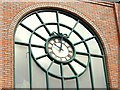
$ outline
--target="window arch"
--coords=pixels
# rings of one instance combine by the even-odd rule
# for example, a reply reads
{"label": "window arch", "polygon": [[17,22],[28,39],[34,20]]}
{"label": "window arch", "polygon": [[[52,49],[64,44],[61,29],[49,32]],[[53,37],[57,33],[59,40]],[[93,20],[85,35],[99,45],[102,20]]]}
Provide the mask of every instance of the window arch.
{"label": "window arch", "polygon": [[36,10],[30,13],[21,19],[17,26],[15,34],[15,87],[32,88],[108,88],[107,71],[106,73],[105,57],[103,48],[99,39],[91,27],[75,14],[62,9],[59,9],[48,8],[44,9]]}

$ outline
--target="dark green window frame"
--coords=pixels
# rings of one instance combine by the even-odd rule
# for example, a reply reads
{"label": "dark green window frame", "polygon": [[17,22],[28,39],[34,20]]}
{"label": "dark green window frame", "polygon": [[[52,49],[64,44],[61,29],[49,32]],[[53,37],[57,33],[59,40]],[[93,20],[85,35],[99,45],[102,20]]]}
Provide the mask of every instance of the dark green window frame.
{"label": "dark green window frame", "polygon": [[[73,66],[69,65],[71,64],[69,62],[68,64],[70,68],[73,72],[76,75],[73,77],[64,77],[63,74],[63,65],[65,64],[60,63],[60,69],[61,77],[53,74],[49,72],[49,69],[54,62],[54,61],[50,64],[48,69],[47,70],[47,71],[43,68],[36,62],[32,53],[31,47],[44,48],[46,47],[44,46],[34,44],[30,44],[32,43],[30,42],[32,37],[32,33],[33,34],[40,38],[44,41],[45,41],[46,43],[47,39],[35,32],[38,28],[43,27],[49,35],[51,38],[52,34],[48,27],[46,26],[51,25],[56,25],[57,27],[57,32],[60,36],[60,26],[68,29],[71,30],[69,34],[68,34],[66,38],[70,36],[72,34],[70,33],[75,33],[81,40],[82,41],[73,44],[74,46],[78,45],[82,43],[84,44],[87,50],[86,54],[85,52],[76,52],[76,54],[85,55],[83,56],[88,56],[88,64],[87,64],[89,68],[91,82],[91,86],[92,90],[94,90],[94,80],[92,68],[91,61],[91,57],[101,58],[103,61],[103,65],[105,78],[106,86],[107,90],[109,90],[108,79],[106,66],[105,55],[103,47],[100,41],[100,40],[97,35],[94,31],[92,27],[91,29],[91,26],[86,23],[85,21],[75,14],[64,10],[63,9],[59,9],[47,8],[45,9],[43,9],[34,11],[31,13],[27,15],[22,19],[21,20],[18,24],[19,27],[19,25],[21,26],[31,33],[30,40],[29,38],[29,43],[19,42],[20,41],[15,41],[15,45],[18,45],[27,46],[29,51],[28,54],[29,52],[29,73],[30,87],[32,90],[32,65],[31,63],[32,57],[38,67],[43,70],[46,74],[46,88],[49,90],[49,83],[50,85],[49,79],[49,75],[55,78],[61,79],[61,86],[62,90],[64,90],[65,86],[64,87],[64,82],[65,80],[74,79],[75,77],[76,81],[76,88],[79,90],[80,86],[80,80],[79,82],[78,77],[80,77],[86,70],[80,74],[78,75],[74,69]],[[60,21],[59,18],[59,14],[62,14],[74,19],[75,21],[76,19],[76,24],[74,26],[78,23],[82,24],[93,36],[89,38],[85,39],[78,33],[79,32],[74,30],[75,27],[72,28],[71,27],[66,25],[59,22]],[[36,15],[36,16],[41,23],[41,25],[34,30],[33,30],[27,26],[22,23],[25,19],[32,15],[34,15],[32,14]],[[40,16],[39,17],[38,13],[42,13],[43,12],[52,12],[56,13],[56,21],[58,22],[54,23],[55,22],[48,23],[44,23],[44,22]],[[101,55],[95,54],[90,53],[89,47],[86,42],[92,39],[95,39],[97,42],[99,46],[101,53]],[[86,68],[87,66],[84,64],[76,60],[77,63]],[[47,56],[47,54],[44,55],[37,58],[39,58],[39,59]],[[16,71],[15,73],[15,79],[16,77]]]}

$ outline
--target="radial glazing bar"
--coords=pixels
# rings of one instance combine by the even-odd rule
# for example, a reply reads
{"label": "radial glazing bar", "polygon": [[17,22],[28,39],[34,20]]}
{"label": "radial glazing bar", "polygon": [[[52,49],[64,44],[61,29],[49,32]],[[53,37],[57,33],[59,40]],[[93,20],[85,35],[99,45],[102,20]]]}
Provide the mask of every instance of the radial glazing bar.
{"label": "radial glazing bar", "polygon": [[51,34],[49,30],[41,18],[37,12],[35,13],[40,22],[43,24],[45,29],[49,35],[50,37]]}

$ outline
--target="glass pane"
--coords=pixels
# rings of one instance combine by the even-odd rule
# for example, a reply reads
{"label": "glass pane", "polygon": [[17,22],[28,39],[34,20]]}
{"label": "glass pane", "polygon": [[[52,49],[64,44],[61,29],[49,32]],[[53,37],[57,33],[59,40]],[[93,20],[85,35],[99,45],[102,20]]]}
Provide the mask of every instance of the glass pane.
{"label": "glass pane", "polygon": [[48,27],[51,33],[54,32],[58,32],[57,25],[47,25],[47,29]]}
{"label": "glass pane", "polygon": [[90,90],[91,86],[91,85],[90,72],[88,67],[84,74],[82,74],[79,78],[79,83],[80,81],[79,85],[80,83],[80,88],[89,88]]}
{"label": "glass pane", "polygon": [[98,58],[92,57],[91,60],[92,68],[93,72],[94,82],[95,88],[106,88],[105,79],[104,71],[103,66],[103,62],[102,58]]}
{"label": "glass pane", "polygon": [[87,53],[86,47],[85,47],[84,43],[82,43],[77,45],[76,44],[75,48],[77,52],[86,52]]}
{"label": "glass pane", "polygon": [[54,75],[61,76],[60,70],[60,66],[57,64],[53,63],[49,71],[50,72],[54,74]]}
{"label": "glass pane", "polygon": [[90,39],[92,40],[87,41],[87,44],[89,48],[90,52],[90,53],[94,54],[98,54],[101,55],[101,52],[99,47],[98,44],[95,39]]}
{"label": "glass pane", "polygon": [[14,87],[19,88],[29,88],[29,59],[28,61],[29,55],[27,55],[28,49],[28,47],[17,45],[15,45],[15,82],[16,86]]}
{"label": "glass pane", "polygon": [[31,34],[31,32],[30,32],[21,26],[18,26],[15,34],[15,41],[27,43],[29,43],[29,39]]}
{"label": "glass pane", "polygon": [[56,13],[54,12],[43,12],[39,13],[39,15],[45,24],[46,23],[50,23],[57,22],[56,15]]}
{"label": "glass pane", "polygon": [[60,26],[60,33],[66,34],[69,35],[70,31],[70,30],[64,27]]}
{"label": "glass pane", "polygon": [[74,61],[72,61],[71,64],[74,69],[77,73],[78,74],[82,73],[85,69],[84,67]]}
{"label": "glass pane", "polygon": [[36,58],[41,56],[46,54],[45,53],[45,52],[43,48],[39,48],[34,47],[30,48],[32,49],[33,56]]}
{"label": "glass pane", "polygon": [[63,65],[63,73],[64,77],[69,77],[74,76],[74,74],[68,65]]}
{"label": "glass pane", "polygon": [[39,67],[38,67],[34,61],[32,59],[32,87],[35,88],[46,88],[46,75],[44,71]]}
{"label": "glass pane", "polygon": [[88,56],[82,55],[76,55],[76,59],[83,63],[83,64],[87,65],[88,61]]}
{"label": "glass pane", "polygon": [[47,39],[49,38],[49,35],[44,27],[42,27],[38,29],[37,28],[36,33],[37,33]]}
{"label": "glass pane", "polygon": [[[50,83],[50,88],[56,88],[58,88],[56,89],[61,88],[61,80],[53,77],[49,76],[49,83],[50,81],[49,85]],[[51,90],[52,90],[53,89],[51,89]]]}
{"label": "glass pane", "polygon": [[70,36],[69,40],[72,41],[73,44],[81,41],[81,40],[76,34],[72,32]]}
{"label": "glass pane", "polygon": [[35,35],[32,35],[31,42],[31,44],[39,45],[44,46],[45,45],[45,41],[42,40],[42,39]]}
{"label": "glass pane", "polygon": [[76,25],[75,29],[84,39],[86,39],[93,36],[83,25],[79,23],[78,25],[77,23],[77,27]]}
{"label": "glass pane", "polygon": [[71,79],[69,80],[65,80],[64,85],[65,83],[65,88],[76,88],[76,79]]}
{"label": "glass pane", "polygon": [[46,57],[42,58],[36,61],[45,69],[46,71],[51,63],[51,60]]}
{"label": "glass pane", "polygon": [[59,22],[72,28],[73,28],[76,22],[73,18],[67,16],[62,14],[59,14]]}
{"label": "glass pane", "polygon": [[41,26],[41,23],[38,18],[37,18],[35,14],[32,15],[28,17],[24,20],[23,21],[22,23],[28,27],[33,30],[39,26],[40,24]]}

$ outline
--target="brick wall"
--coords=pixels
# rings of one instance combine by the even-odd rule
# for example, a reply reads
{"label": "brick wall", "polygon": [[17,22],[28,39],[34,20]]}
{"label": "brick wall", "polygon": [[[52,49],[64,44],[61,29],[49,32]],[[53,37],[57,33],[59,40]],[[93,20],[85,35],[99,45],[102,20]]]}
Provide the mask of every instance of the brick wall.
{"label": "brick wall", "polygon": [[118,88],[118,80],[119,80],[118,75],[118,56],[119,56],[118,52],[119,48],[118,30],[116,18],[115,9],[118,5],[115,6],[113,3],[105,2],[97,2],[91,1],[93,2],[85,1],[87,2],[81,1],[73,2],[74,0],[69,1],[65,2],[63,2],[64,0],[60,1],[62,2],[39,2],[39,0],[36,0],[36,2],[32,2],[32,0],[28,2],[21,2],[26,0],[17,0],[16,2],[13,0],[11,0],[9,3],[7,0],[3,0],[3,1],[0,6],[0,50],[0,88],[3,88],[14,87],[14,31],[17,24],[20,19],[21,18],[31,10],[41,7],[56,7],[63,8],[67,10],[69,10],[77,14],[81,17],[83,18],[93,27],[100,38],[102,43],[105,50],[106,57],[107,61],[106,60],[109,82],[111,88]]}

